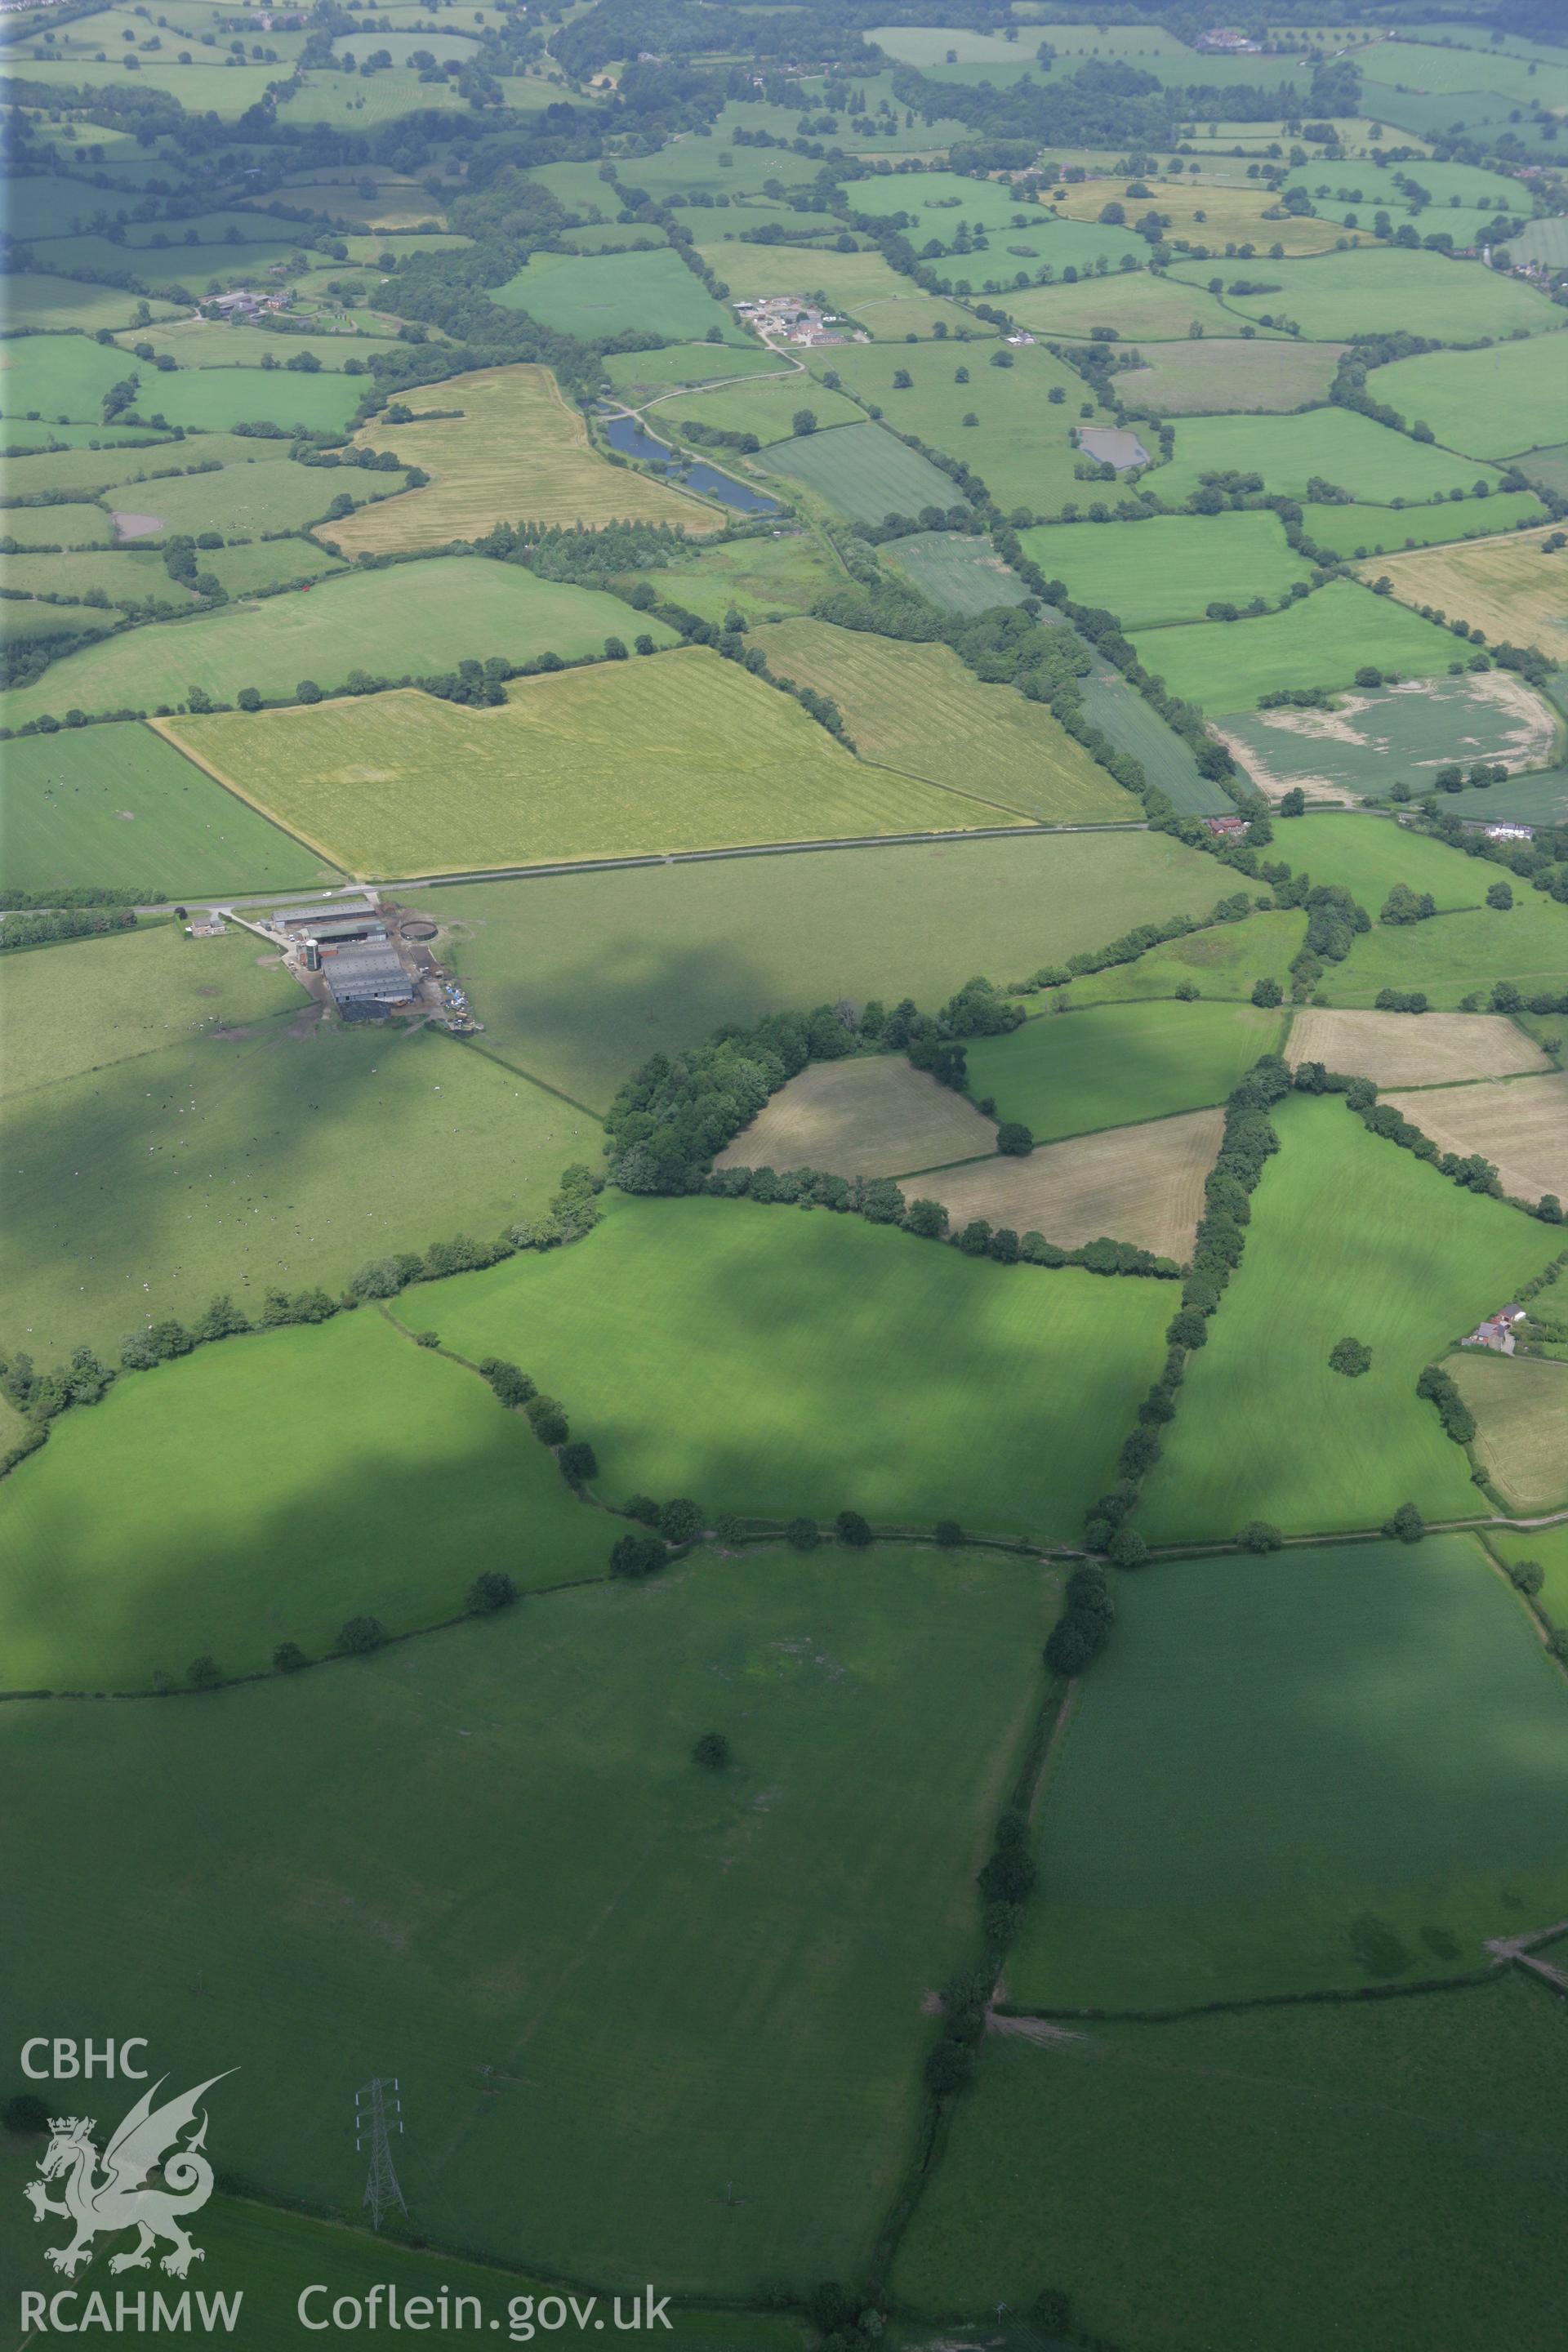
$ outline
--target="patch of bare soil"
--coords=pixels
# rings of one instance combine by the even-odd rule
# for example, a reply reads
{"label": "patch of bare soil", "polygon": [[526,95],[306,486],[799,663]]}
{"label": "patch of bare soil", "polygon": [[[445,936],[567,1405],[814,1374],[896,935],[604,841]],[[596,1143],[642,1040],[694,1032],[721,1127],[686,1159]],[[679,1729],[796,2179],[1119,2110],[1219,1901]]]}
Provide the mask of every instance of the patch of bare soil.
{"label": "patch of bare soil", "polygon": [[1025,2040],[1040,2046],[1089,2043],[1089,2037],[1081,2032],[1070,2029],[1049,2020],[1039,2018],[1002,2015],[992,2010],[986,2016],[986,2032]]}
{"label": "patch of bare soil", "polygon": [[110,518],[118,536],[124,540],[150,536],[162,531],[164,526],[162,519],[151,514],[127,511],[111,510]]}

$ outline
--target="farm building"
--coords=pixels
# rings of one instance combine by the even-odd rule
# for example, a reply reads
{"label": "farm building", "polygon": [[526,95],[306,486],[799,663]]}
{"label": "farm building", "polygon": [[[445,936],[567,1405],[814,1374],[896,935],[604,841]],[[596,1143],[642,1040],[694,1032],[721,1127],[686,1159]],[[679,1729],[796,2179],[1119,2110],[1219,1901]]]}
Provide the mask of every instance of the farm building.
{"label": "farm building", "polygon": [[411,980],[395,949],[384,940],[339,948],[321,956],[321,970],[339,1007],[353,1004],[392,1004],[407,1002],[414,992]]}
{"label": "farm building", "polygon": [[1516,1303],[1510,1303],[1486,1319],[1468,1335],[1463,1344],[1480,1347],[1508,1355],[1515,1353],[1517,1327],[1526,1319],[1526,1309]]}
{"label": "farm building", "polygon": [[271,923],[291,944],[310,940],[337,945],[384,938],[385,927],[378,903],[368,896],[362,898],[329,901],[277,910]]}

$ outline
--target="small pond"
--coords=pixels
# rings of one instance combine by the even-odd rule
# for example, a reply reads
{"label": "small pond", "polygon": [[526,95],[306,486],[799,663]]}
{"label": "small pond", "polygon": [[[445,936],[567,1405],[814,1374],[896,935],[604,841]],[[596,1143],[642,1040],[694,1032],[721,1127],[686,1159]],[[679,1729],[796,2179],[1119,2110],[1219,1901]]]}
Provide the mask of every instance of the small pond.
{"label": "small pond", "polygon": [[624,456],[665,466],[672,481],[727,506],[750,514],[770,514],[781,511],[780,503],[700,459],[688,459],[647,432],[637,417],[622,415],[605,420],[605,436],[611,446]]}

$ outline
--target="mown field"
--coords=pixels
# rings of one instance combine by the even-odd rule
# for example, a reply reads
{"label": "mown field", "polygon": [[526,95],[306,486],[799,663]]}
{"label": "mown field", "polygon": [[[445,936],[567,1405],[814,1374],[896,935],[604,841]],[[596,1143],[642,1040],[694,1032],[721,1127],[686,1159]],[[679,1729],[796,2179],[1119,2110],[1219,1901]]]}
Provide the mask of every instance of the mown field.
{"label": "mown field", "polygon": [[1377,373],[1377,398],[1392,404],[1409,420],[1426,422],[1441,444],[1479,457],[1501,457],[1552,441],[1562,429],[1563,351],[1552,337],[1500,343],[1479,351],[1435,352],[1396,362]]}
{"label": "mown field", "polygon": [[607,1496],[652,1491],[693,1494],[707,1506],[787,1520],[803,1514],[826,1521],[848,1506],[881,1525],[929,1525],[943,1516],[993,1534],[1068,1537],[1105,1480],[1168,1314],[1162,1286],[975,1261],[952,1249],[828,1212],[777,1212],[745,1201],[618,1201],[585,1245],[428,1288],[399,1309],[465,1357],[525,1352],[542,1386],[564,1397],[593,1431]]}
{"label": "mown field", "polygon": [[[1152,1544],[1226,1540],[1251,1518],[1267,1519],[1290,1533],[1375,1528],[1407,1500],[1429,1520],[1473,1516],[1480,1506],[1463,1451],[1446,1437],[1434,1409],[1415,1394],[1421,1368],[1555,1255],[1553,1233],[1503,1204],[1463,1192],[1395,1146],[1369,1135],[1340,1100],[1289,1097],[1270,1114],[1282,1144],[1254,1194],[1246,1255],[1188,1370],[1163,1456],[1148,1479],[1138,1525]],[[1348,1335],[1372,1349],[1372,1370],[1352,1380],[1330,1368],[1329,1352]]]}
{"label": "mown field", "polygon": [[1298,686],[1348,687],[1359,668],[1369,665],[1397,675],[1433,676],[1447,670],[1455,641],[1447,633],[1386,597],[1375,598],[1351,580],[1334,579],[1308,597],[1277,613],[1237,622],[1184,624],[1137,634],[1135,640],[1144,666],[1165,680],[1169,691],[1217,714],[1251,709],[1263,693]]}
{"label": "mown field", "polygon": [[1392,581],[1394,596],[1409,605],[1429,604],[1485,631],[1487,639],[1535,646],[1552,660],[1558,656],[1568,625],[1568,572],[1562,551],[1545,552],[1543,540],[1532,533],[1484,540],[1376,561],[1376,573]]}
{"label": "mown field", "polygon": [[1531,1038],[1502,1015],[1432,1013],[1416,1018],[1388,1012],[1322,1009],[1302,1005],[1293,1016],[1287,1053],[1292,1066],[1314,1059],[1333,1071],[1367,1076],[1380,1087],[1439,1087],[1479,1079],[1510,1077],[1545,1072],[1552,1066]]}
{"label": "mown field", "polygon": [[1022,535],[1026,551],[1048,577],[1065,580],[1073,602],[1111,610],[1126,628],[1201,618],[1209,602],[1228,601],[1240,605],[1259,595],[1277,602],[1296,582],[1310,580],[1311,568],[1289,549],[1277,517],[1262,510],[1214,516],[1157,518],[1138,527],[1084,522],[1038,527]]}
{"label": "mown field", "polygon": [[591,445],[581,414],[567,405],[547,368],[513,365],[447,379],[429,405],[461,410],[461,415],[434,423],[391,427],[377,420],[357,436],[362,446],[394,447],[400,459],[430,474],[430,483],[321,528],[321,534],[347,555],[427,548],[480,537],[500,520],[595,528],[615,520],[661,521],[700,535],[720,527],[714,509],[629,467],[611,467]]}
{"label": "mown field", "polygon": [[991,805],[858,761],[794,701],[703,648],[650,660],[605,664],[512,684],[505,705],[479,711],[415,693],[338,701],[249,719],[240,715],[180,721],[176,740],[233,790],[354,874],[393,876],[796,839],[965,828],[996,821]]}
{"label": "mown field", "polygon": [[[53,2022],[127,2000],[164,2044],[188,2029],[189,1984],[203,1984],[205,2029],[253,2088],[224,2108],[226,2164],[261,2186],[356,2214],[363,2171],[340,2120],[363,2074],[362,2042],[395,2043],[405,2115],[421,2125],[397,2150],[405,2193],[431,2238],[601,2284],[751,2294],[756,2277],[858,2272],[913,2147],[927,1987],[966,1960],[975,1935],[971,1865],[1038,1701],[1037,1646],[1052,1612],[1051,1580],[1037,1570],[899,1550],[890,1554],[695,1558],[646,1588],[615,1583],[524,1601],[512,1612],[354,1662],[198,1700],[87,1710],[44,1704],[3,1709],[10,1769],[91,1822],[68,1850],[36,1810],[6,1822],[7,1875],[25,1885],[33,1933],[7,1944],[5,1998]],[[114,1899],[124,1947],[108,1986],[100,1936],[79,1922],[81,1874]],[[729,1774],[696,1770],[693,1739],[722,1726],[736,1751]],[[155,1861],[174,1841],[186,1862],[177,1887]]]}
{"label": "mown field", "polygon": [[1205,915],[1216,901],[1214,863],[1161,835],[1048,835],[889,847],[842,858],[813,855],[574,877],[568,890],[500,883],[428,893],[421,908],[445,926],[440,949],[481,1006],[489,1046],[513,1065],[603,1110],[631,1070],[649,1054],[699,1044],[723,1022],[753,1019],[768,1011],[879,996],[889,1005],[908,994],[932,1010],[977,971],[1004,982],[1174,910]]}
{"label": "mown field", "polygon": [[[1415,791],[1432,790],[1436,771],[1458,759],[1531,766],[1553,753],[1561,722],[1551,707],[1512,672],[1494,669],[1452,677],[1425,677],[1389,689],[1355,689],[1340,693],[1331,710],[1283,707],[1226,718],[1222,731],[1232,751],[1265,792],[1276,796],[1298,785],[1312,796],[1384,794],[1398,782]],[[1502,803],[1478,792],[1467,816]]]}
{"label": "mown field", "polygon": [[[1445,1364],[1477,1422],[1476,1454],[1509,1510],[1521,1517],[1553,1512],[1568,1505],[1568,1364],[1551,1360],[1501,1357],[1478,1349],[1457,1351]],[[1515,1545],[1513,1557],[1533,1557],[1521,1540]],[[1555,1613],[1563,1614],[1561,1591],[1557,1592]],[[1552,1597],[1542,1588],[1547,1607],[1552,1609]]]}
{"label": "mown field", "polygon": [[1133,822],[1142,811],[1041,704],[1031,702],[1011,687],[982,685],[949,646],[896,641],[802,618],[753,632],[774,674],[809,685],[835,700],[862,759],[1048,823]]}
{"label": "mown field", "polygon": [[1027,593],[1024,584],[992,551],[988,541],[944,532],[921,532],[882,543],[880,558],[943,611],[969,616],[998,604],[1021,603]]}
{"label": "mown field", "polygon": [[994,1129],[966,1099],[914,1067],[900,1055],[810,1064],[769,1099],[755,1118],[719,1154],[715,1165],[825,1170],[849,1175],[899,1175],[992,1152]]}
{"label": "mown field", "polygon": [[524,310],[542,325],[584,340],[637,329],[698,341],[716,326],[723,341],[744,342],[731,311],[710,296],[701,281],[669,249],[595,256],[537,253],[514,278],[494,290],[493,299],[504,308]]}
{"label": "mown field", "polygon": [[958,499],[955,485],[931,463],[873,423],[826,430],[773,447],[766,455],[769,472],[787,481],[798,481],[857,520],[879,521],[890,512],[917,517],[922,508],[935,505],[944,513]]}
{"label": "mown field", "polygon": [[[176,532],[221,531],[226,537],[248,539],[265,533],[300,530],[322,519],[337,495],[350,496],[357,507],[387,493],[366,487],[389,478],[372,475],[344,478],[342,472],[290,463],[284,445],[274,445],[280,454],[272,461],[233,462],[212,473],[192,472],[174,479],[122,485],[103,501],[112,510],[153,519],[138,526],[138,538],[160,539]],[[197,445],[205,449],[219,440],[212,435]],[[245,447],[244,440],[233,440],[235,448]]]}
{"label": "mown field", "polygon": [[[603,1574],[614,1524],[576,1498],[521,1415],[504,1412],[477,1375],[416,1347],[371,1306],[319,1328],[273,1330],[206,1347],[153,1373],[122,1374],[100,1407],[65,1416],[46,1447],[0,1486],[0,1523],[8,1565],[1,1617],[5,1681],[12,1689],[146,1689],[160,1670],[180,1683],[194,1658],[211,1655],[227,1675],[266,1671],[278,1643],[294,1640],[310,1659],[327,1656],[345,1619],[368,1612],[395,1634],[459,1615],[479,1562],[502,1565],[522,1590]],[[143,1530],[155,1515],[160,1541],[149,1549]]]}
{"label": "mown field", "polygon": [[1479,1151],[1496,1166],[1505,1191],[1531,1202],[1544,1193],[1568,1198],[1568,1076],[1553,1075],[1427,1089],[1410,1095],[1387,1097],[1445,1150],[1466,1155]]}
{"label": "mown field", "polygon": [[1105,1235],[1182,1262],[1190,1257],[1204,1198],[1204,1184],[1219,1144],[1223,1121],[1219,1110],[1203,1110],[1104,1130],[1038,1148],[1023,1160],[998,1155],[980,1162],[910,1179],[906,1192],[937,1199],[948,1207],[954,1231],[978,1217],[1021,1234],[1037,1230],[1061,1247],[1075,1248]]}
{"label": "mown field", "polygon": [[1042,1013],[1008,1035],[968,1041],[968,1091],[975,1100],[994,1097],[998,1120],[1021,1120],[1038,1139],[1051,1139],[1220,1103],[1259,1054],[1278,1049],[1281,1015],[1232,1003],[1156,1001],[1106,1006],[1062,1015]]}
{"label": "mown field", "polygon": [[[564,659],[599,654],[606,635],[626,631],[630,617],[624,604],[599,592],[540,580],[524,569],[468,557],[327,580],[311,590],[126,633],[53,664],[39,681],[0,696],[0,715],[14,727],[42,714],[184,706],[196,684],[217,699],[231,700],[247,686],[267,697],[291,698],[300,679],[312,678],[327,693],[342,688],[355,668],[384,677],[455,667],[462,658],[499,656],[515,664],[552,650]],[[656,622],[648,633],[668,637]]]}
{"label": "mown field", "polygon": [[[1419,333],[1435,341],[1462,343],[1522,328],[1532,333],[1551,332],[1559,323],[1550,307],[1530,287],[1481,267],[1422,250],[1367,247],[1297,260],[1232,265],[1187,262],[1173,266],[1172,278],[1202,288],[1218,269],[1226,279],[1224,307],[1235,316],[1260,321],[1290,319],[1309,341],[1342,340],[1354,334]],[[1236,278],[1268,284],[1270,291],[1244,295],[1227,290]]]}
{"label": "mown field", "polygon": [[1497,485],[1496,468],[1412,439],[1351,409],[1326,406],[1300,415],[1194,416],[1177,425],[1173,459],[1151,470],[1146,483],[1167,506],[1179,505],[1199,488],[1205,475],[1226,472],[1258,473],[1268,493],[1305,500],[1315,478],[1368,501],[1427,501],[1456,489],[1469,492],[1478,479]]}
{"label": "mown field", "polygon": [[[1563,2150],[1562,2114],[1551,2093],[1562,2021],[1545,1988],[1508,1974],[1489,1987],[1416,2000],[1266,2010],[1168,2023],[1091,2025],[1080,2041],[1041,2049],[1014,2039],[985,2045],[976,2094],[963,2108],[894,2265],[894,2291],[921,2309],[988,2317],[1001,2297],[1026,2310],[1045,2285],[1070,2295],[1075,2326],[1124,2342],[1156,2341],[1173,2352],[1209,2352],[1215,2343],[1267,2344],[1268,2352],[1319,2352],[1327,2337],[1439,2340],[1458,2352],[1489,2352],[1501,2326],[1523,2352],[1553,2352],[1558,2331],[1551,2239],[1551,2184]],[[1138,2253],[1157,2226],[1163,2256],[1157,2271]],[[1157,2223],[1152,2220],[1149,2172],[1160,2180]]]}

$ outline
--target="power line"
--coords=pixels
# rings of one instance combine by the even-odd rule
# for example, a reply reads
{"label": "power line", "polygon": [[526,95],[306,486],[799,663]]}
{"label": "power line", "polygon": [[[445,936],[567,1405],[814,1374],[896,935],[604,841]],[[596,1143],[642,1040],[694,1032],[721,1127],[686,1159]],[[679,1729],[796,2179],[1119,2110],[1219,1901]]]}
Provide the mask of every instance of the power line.
{"label": "power line", "polygon": [[374,2077],[355,2094],[356,2151],[370,2150],[370,2164],[363,2204],[370,2210],[374,2230],[379,2231],[384,2212],[395,2205],[406,2218],[407,2209],[392,2158],[389,2135],[404,2133],[398,2079]]}

